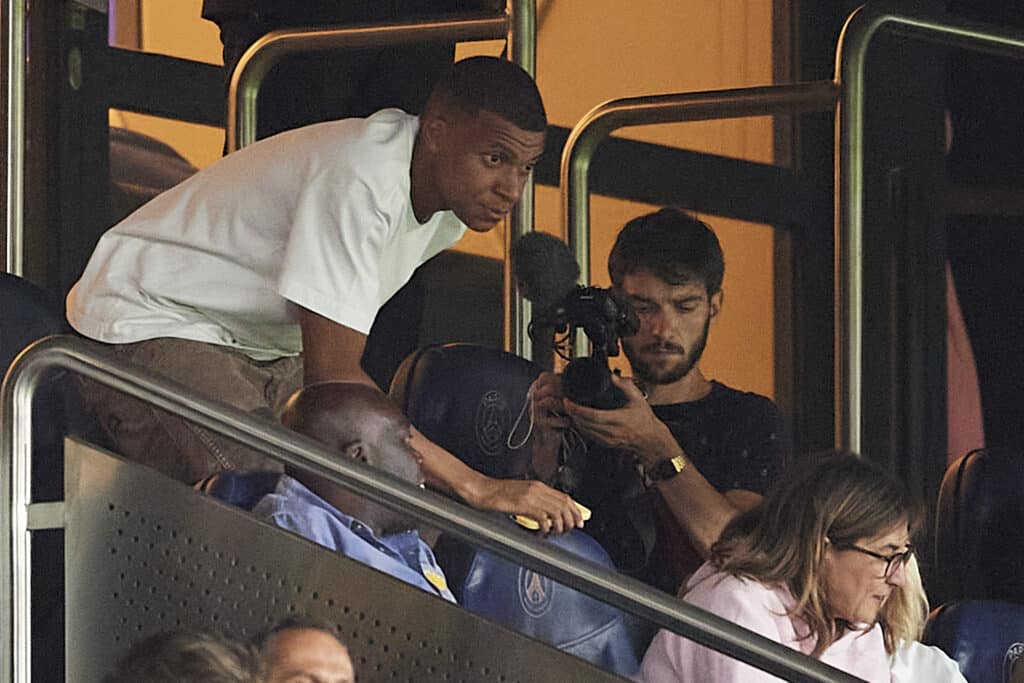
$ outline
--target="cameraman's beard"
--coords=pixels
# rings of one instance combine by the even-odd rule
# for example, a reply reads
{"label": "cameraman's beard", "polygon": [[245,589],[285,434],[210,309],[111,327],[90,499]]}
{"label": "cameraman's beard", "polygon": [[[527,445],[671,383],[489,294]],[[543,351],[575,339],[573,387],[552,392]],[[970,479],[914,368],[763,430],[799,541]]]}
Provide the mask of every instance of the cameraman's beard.
{"label": "cameraman's beard", "polygon": [[709,333],[711,318],[710,314],[706,319],[703,330],[690,349],[675,363],[667,367],[656,366],[643,360],[635,347],[631,338],[622,338],[622,344],[623,350],[630,363],[635,381],[647,386],[672,384],[684,378],[695,366],[699,361],[705,349]]}

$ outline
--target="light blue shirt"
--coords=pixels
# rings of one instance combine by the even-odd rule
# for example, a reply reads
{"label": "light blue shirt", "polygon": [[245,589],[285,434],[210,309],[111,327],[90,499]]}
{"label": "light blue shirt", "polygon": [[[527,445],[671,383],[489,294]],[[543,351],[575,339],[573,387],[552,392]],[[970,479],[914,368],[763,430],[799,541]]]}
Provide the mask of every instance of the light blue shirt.
{"label": "light blue shirt", "polygon": [[428,545],[412,530],[379,538],[362,522],[339,511],[295,479],[284,474],[273,492],[263,497],[251,511],[254,515],[279,527],[294,532],[318,544],[455,603],[444,575]]}

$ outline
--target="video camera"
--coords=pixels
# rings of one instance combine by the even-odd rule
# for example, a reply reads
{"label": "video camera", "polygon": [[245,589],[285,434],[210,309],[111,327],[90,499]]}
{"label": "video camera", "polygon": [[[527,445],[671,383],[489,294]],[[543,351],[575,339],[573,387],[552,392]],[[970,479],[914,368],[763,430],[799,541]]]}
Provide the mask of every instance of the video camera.
{"label": "video camera", "polygon": [[[624,405],[627,397],[613,384],[608,359],[618,355],[620,338],[634,335],[639,329],[639,319],[629,305],[611,290],[577,284],[580,269],[565,243],[547,234],[534,232],[525,235],[514,244],[512,250],[513,270],[525,297],[534,303],[535,314],[529,326],[530,337],[538,344],[551,343],[554,351],[564,358],[568,358],[566,346],[571,345],[577,329],[582,328],[593,345],[592,356],[572,359],[564,370],[562,381],[565,395],[576,403],[600,409],[614,409]],[[562,335],[561,339],[554,339],[554,334]]]}
{"label": "video camera", "polygon": [[565,336],[571,345],[576,328],[582,328],[593,345],[592,356],[572,359],[564,369],[562,382],[565,395],[576,403],[600,409],[614,409],[626,404],[626,396],[612,381],[608,359],[618,355],[620,338],[634,335],[639,330],[639,320],[628,304],[617,297],[609,290],[591,286],[585,287],[577,285],[554,310],[534,319],[530,326],[530,336],[536,343],[541,341],[533,336],[536,328],[549,328]]}

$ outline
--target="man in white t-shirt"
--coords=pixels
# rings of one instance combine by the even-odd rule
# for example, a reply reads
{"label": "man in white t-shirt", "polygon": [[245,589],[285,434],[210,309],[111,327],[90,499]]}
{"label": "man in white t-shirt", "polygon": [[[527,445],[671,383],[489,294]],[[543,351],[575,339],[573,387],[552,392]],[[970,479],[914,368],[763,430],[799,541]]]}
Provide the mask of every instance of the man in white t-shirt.
{"label": "man in white t-shirt", "polygon": [[[67,299],[68,322],[84,336],[111,345],[114,352],[209,396],[276,419],[287,397],[302,385],[331,379],[373,383],[360,366],[368,332],[379,309],[426,260],[458,241],[465,229],[488,232],[510,212],[543,149],[547,116],[533,80],[516,65],[489,56],[460,60],[433,91],[420,118],[389,108],[369,117],[316,124],[270,137],[228,156],[151,201],[106,233]],[[123,453],[189,483],[222,469],[266,467],[269,462],[241,446],[110,391],[88,387],[100,418]],[[578,511],[567,496],[536,482],[496,481],[471,470],[452,455],[417,435],[427,481],[479,508],[527,514],[555,533],[582,524]]]}

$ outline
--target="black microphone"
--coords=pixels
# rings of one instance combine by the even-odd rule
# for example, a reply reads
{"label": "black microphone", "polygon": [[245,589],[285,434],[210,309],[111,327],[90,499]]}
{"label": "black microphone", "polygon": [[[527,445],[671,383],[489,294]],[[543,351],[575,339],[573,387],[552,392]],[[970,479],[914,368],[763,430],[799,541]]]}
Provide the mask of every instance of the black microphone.
{"label": "black microphone", "polygon": [[530,232],[518,239],[511,247],[511,257],[513,274],[525,299],[529,299],[540,313],[549,312],[563,301],[569,292],[574,289],[579,279],[580,271],[578,264],[566,244],[554,236],[540,232]]}

